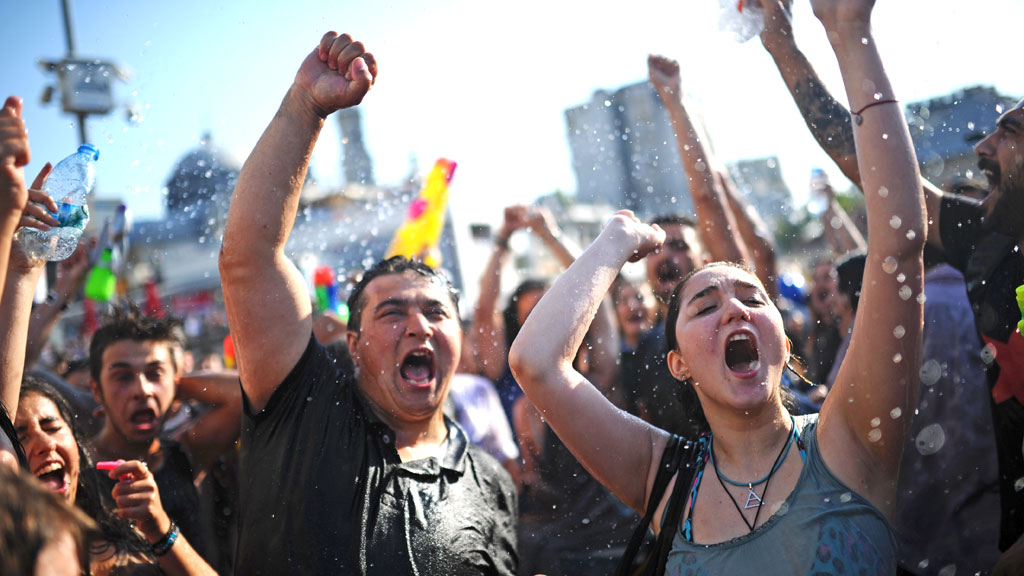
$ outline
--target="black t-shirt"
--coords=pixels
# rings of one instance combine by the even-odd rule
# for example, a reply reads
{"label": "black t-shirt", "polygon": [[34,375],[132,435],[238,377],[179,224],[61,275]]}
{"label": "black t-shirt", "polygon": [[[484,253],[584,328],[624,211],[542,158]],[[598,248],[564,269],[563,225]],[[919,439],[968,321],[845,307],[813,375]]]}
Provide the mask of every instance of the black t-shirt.
{"label": "black t-shirt", "polygon": [[684,385],[672,376],[667,365],[667,347],[664,320],[642,336],[632,362],[633,371],[632,378],[627,378],[625,391],[629,405],[643,408],[650,423],[663,430],[687,438],[695,438],[701,431],[693,419],[695,406],[684,406],[680,400],[677,389]]}
{"label": "black t-shirt", "polygon": [[1024,531],[1024,492],[1014,486],[1024,475],[1024,457],[1021,452],[1024,439],[1024,345],[1024,339],[1017,331],[1017,322],[1022,318],[1015,296],[1015,288],[1024,283],[1024,260],[1015,238],[990,231],[985,227],[984,212],[979,203],[962,197],[950,195],[943,198],[940,217],[940,233],[947,261],[964,274],[969,298],[980,335],[984,341],[983,358],[988,365],[988,373],[994,404],[994,423],[999,461],[1002,514],[1000,548],[1006,550]]}
{"label": "black t-shirt", "polygon": [[449,434],[448,448],[442,463],[436,457],[402,463],[394,444],[396,434],[370,412],[359,392],[352,373],[342,373],[313,337],[302,357],[259,414],[254,414],[245,398],[241,443],[240,512],[235,574],[379,574],[389,576],[412,574],[515,574],[518,561],[516,547],[517,499],[512,480],[496,460],[468,442],[465,431],[446,418]]}

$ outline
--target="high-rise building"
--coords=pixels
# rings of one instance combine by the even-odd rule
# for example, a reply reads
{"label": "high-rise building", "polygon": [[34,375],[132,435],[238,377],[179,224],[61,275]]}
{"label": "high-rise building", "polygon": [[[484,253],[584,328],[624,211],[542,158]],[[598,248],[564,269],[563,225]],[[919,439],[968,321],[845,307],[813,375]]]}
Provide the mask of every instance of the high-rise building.
{"label": "high-rise building", "polygon": [[617,209],[631,209],[642,217],[674,212],[691,213],[693,209],[686,177],[681,164],[670,120],[657,94],[645,81],[621,88],[612,93],[602,90],[597,91],[588,103],[565,111],[568,135],[577,182],[578,202],[609,205]]}

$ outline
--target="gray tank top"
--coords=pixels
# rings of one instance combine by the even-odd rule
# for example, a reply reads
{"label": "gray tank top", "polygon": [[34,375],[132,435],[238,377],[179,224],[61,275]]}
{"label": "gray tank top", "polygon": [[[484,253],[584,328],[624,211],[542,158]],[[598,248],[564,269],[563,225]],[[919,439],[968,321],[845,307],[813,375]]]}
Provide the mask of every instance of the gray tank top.
{"label": "gray tank top", "polygon": [[816,440],[817,415],[797,417],[796,422],[801,429],[806,455],[804,466],[794,490],[770,519],[750,533],[721,543],[710,545],[693,544],[685,539],[680,526],[676,526],[672,549],[667,561],[665,574],[675,576],[732,575],[749,574],[770,575],[857,574],[894,574],[896,570],[896,542],[892,526],[881,512],[865,499],[841,483],[827,468],[821,457]]}

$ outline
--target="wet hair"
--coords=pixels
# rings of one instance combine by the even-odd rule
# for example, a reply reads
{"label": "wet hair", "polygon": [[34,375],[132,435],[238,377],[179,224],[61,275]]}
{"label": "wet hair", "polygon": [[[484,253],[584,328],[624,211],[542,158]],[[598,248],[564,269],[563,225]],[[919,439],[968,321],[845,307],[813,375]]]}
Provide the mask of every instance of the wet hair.
{"label": "wet hair", "polygon": [[837,279],[837,290],[849,298],[853,312],[857,311],[863,283],[863,278],[866,261],[866,253],[856,253],[846,257],[836,265]]}
{"label": "wet hair", "polygon": [[30,394],[37,394],[50,400],[56,406],[58,413],[70,430],[75,441],[78,452],[79,464],[78,484],[74,505],[98,524],[101,539],[94,541],[91,546],[91,551],[97,553],[107,552],[112,546],[118,555],[124,554],[139,555],[152,558],[148,545],[126,520],[110,512],[105,506],[103,495],[104,489],[97,474],[91,473],[95,463],[82,440],[83,436],[67,400],[52,386],[36,376],[26,374],[22,383],[21,393],[22,399]]}
{"label": "wet hair", "polygon": [[439,284],[444,287],[458,316],[459,292],[443,273],[425,264],[421,261],[401,256],[394,256],[378,262],[363,274],[362,277],[353,289],[347,301],[350,316],[346,327],[358,335],[361,327],[361,316],[365,304],[363,294],[367,286],[375,279],[382,276],[410,273],[417,274]]}
{"label": "wet hair", "polygon": [[548,281],[537,279],[527,279],[519,284],[510,297],[508,305],[503,309],[502,314],[504,322],[505,335],[507,345],[510,346],[517,336],[525,319],[519,318],[517,305],[520,299],[528,293],[540,291],[543,292],[547,290],[549,286]]}
{"label": "wet hair", "polygon": [[0,403],[0,429],[8,438],[14,449],[20,468],[26,471],[30,470],[27,457],[23,447],[19,441],[17,433],[6,406]]}
{"label": "wet hair", "polygon": [[184,330],[180,320],[173,317],[159,317],[145,314],[136,303],[127,300],[112,306],[105,316],[101,326],[94,334],[91,340],[89,358],[91,376],[97,383],[101,383],[103,354],[108,347],[117,342],[127,340],[138,342],[166,342],[171,350],[171,360],[177,372],[179,359],[174,352],[176,346],[183,350],[186,346]]}
{"label": "wet hair", "polygon": [[54,542],[65,533],[70,534],[74,542],[81,567],[88,573],[90,543],[97,537],[96,524],[81,511],[70,506],[58,496],[48,491],[23,471],[16,471],[0,465],[0,574],[34,574],[39,555],[47,545]]}

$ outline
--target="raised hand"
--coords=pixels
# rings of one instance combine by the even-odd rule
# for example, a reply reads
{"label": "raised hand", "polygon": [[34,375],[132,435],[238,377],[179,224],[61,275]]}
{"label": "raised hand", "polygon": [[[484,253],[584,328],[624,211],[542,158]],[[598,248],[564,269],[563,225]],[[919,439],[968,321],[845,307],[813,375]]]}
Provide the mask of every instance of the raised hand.
{"label": "raised hand", "polygon": [[660,55],[648,55],[648,64],[649,78],[651,83],[662,97],[669,96],[673,96],[678,97],[681,93],[680,67],[677,61]]}
{"label": "raised hand", "polygon": [[138,460],[124,461],[109,472],[109,477],[120,480],[111,491],[119,516],[134,522],[136,527],[150,543],[157,541],[169,530],[171,521],[164,509],[161,502],[158,488],[153,475],[146,464]]}
{"label": "raised hand", "polygon": [[661,247],[667,234],[657,225],[649,225],[644,223],[629,210],[620,210],[607,222],[601,236],[605,236],[617,244],[630,249],[632,253],[627,259],[632,263],[640,260],[655,250]]}
{"label": "raised hand", "polygon": [[28,201],[24,209],[18,227],[30,227],[45,231],[60,223],[51,216],[49,212],[55,213],[59,210],[53,199],[41,190],[43,183],[52,170],[52,166],[48,161],[37,175],[28,191]]}
{"label": "raised hand", "polygon": [[354,41],[350,35],[331,31],[325,34],[317,47],[306,58],[300,67],[295,79],[295,85],[305,91],[315,112],[322,118],[338,110],[359,104],[377,77],[377,63],[372,54],[366,51],[362,42]]}
{"label": "raised hand", "polygon": [[9,96],[0,110],[0,208],[6,214],[20,214],[24,209],[28,201],[28,192],[25,184],[24,167],[30,161],[30,152],[27,129],[21,116],[22,108],[22,100],[14,96]]}

